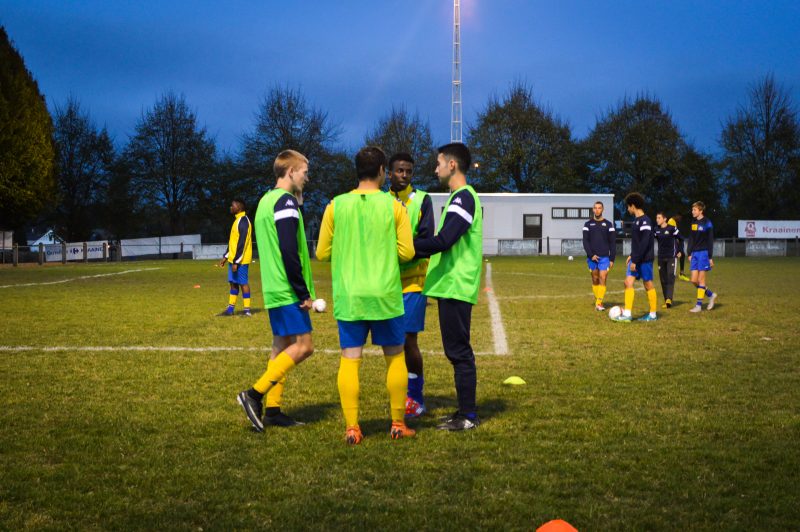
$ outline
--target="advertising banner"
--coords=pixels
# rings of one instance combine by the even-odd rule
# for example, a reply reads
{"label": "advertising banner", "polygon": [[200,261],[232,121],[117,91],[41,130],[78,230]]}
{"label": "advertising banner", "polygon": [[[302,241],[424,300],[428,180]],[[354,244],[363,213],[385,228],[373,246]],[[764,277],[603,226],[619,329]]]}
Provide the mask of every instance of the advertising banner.
{"label": "advertising banner", "polygon": [[738,238],[781,239],[794,239],[800,236],[800,220],[784,221],[744,220],[738,220]]}
{"label": "advertising banner", "polygon": [[[81,261],[84,259],[83,250],[83,242],[66,243],[66,261]],[[93,242],[86,242],[87,246],[87,259],[104,259],[103,248],[106,243],[105,241],[95,241]],[[45,256],[45,260],[49,262],[58,262],[62,261],[62,244],[57,244],[53,245],[44,245]]]}

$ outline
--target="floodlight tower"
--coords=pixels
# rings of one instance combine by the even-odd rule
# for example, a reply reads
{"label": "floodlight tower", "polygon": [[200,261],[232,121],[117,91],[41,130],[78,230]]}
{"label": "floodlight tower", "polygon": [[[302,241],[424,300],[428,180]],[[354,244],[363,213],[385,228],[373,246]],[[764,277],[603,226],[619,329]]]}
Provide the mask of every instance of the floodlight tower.
{"label": "floodlight tower", "polygon": [[453,51],[452,84],[451,119],[451,142],[462,142],[462,108],[461,85],[461,61],[460,38],[460,0],[454,0],[453,37]]}

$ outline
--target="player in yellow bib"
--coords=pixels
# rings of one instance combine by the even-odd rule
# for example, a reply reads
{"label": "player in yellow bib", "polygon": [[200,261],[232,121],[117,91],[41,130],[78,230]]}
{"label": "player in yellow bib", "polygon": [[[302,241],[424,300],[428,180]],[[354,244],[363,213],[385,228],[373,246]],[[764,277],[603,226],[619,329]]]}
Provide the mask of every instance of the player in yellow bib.
{"label": "player in yellow bib", "polygon": [[368,333],[372,334],[372,343],[382,347],[387,367],[386,384],[389,395],[392,422],[390,432],[392,439],[415,436],[415,432],[404,424],[404,407],[408,378],[403,348],[404,341],[403,300],[399,263],[411,260],[414,255],[410,224],[406,210],[401,203],[387,193],[380,190],[385,180],[386,157],[378,147],[365,147],[357,153],[355,162],[359,185],[355,190],[335,197],[324,212],[316,253],[318,260],[332,262],[333,313],[337,321],[342,352],[337,381],[346,426],[345,441],[352,445],[360,444],[363,436],[358,423],[359,403],[359,370]]}

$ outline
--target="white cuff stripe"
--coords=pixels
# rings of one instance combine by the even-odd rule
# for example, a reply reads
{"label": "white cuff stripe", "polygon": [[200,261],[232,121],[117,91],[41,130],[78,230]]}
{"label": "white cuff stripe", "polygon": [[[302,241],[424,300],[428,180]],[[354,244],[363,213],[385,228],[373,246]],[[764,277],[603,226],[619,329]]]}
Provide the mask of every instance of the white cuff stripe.
{"label": "white cuff stripe", "polygon": [[584,227],[583,230],[584,231],[589,231],[589,228],[588,227]]}
{"label": "white cuff stripe", "polygon": [[287,208],[276,212],[274,216],[275,221],[287,218],[299,218],[299,212],[295,209],[291,208]]}
{"label": "white cuff stripe", "polygon": [[651,227],[647,225],[642,225],[639,230],[642,231],[647,231],[651,230]]}
{"label": "white cuff stripe", "polygon": [[454,212],[460,216],[471,225],[473,222],[473,216],[471,215],[465,210],[461,206],[451,204],[448,208],[447,212]]}
{"label": "white cuff stripe", "polygon": [[609,229],[609,232],[615,232],[615,230],[613,227]]}

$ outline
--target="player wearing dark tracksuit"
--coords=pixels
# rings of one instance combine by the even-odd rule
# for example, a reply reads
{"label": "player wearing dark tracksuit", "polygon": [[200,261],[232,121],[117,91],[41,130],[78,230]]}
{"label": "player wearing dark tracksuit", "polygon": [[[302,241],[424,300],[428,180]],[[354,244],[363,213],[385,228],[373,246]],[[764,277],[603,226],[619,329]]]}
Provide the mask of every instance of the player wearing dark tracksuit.
{"label": "player wearing dark tracksuit", "polygon": [[666,217],[663,212],[659,212],[656,217],[657,226],[654,231],[654,235],[655,239],[658,243],[658,258],[659,274],[663,295],[665,299],[664,308],[670,308],[672,305],[676,275],[676,259],[682,255],[683,249],[683,237],[676,226],[670,225]]}

